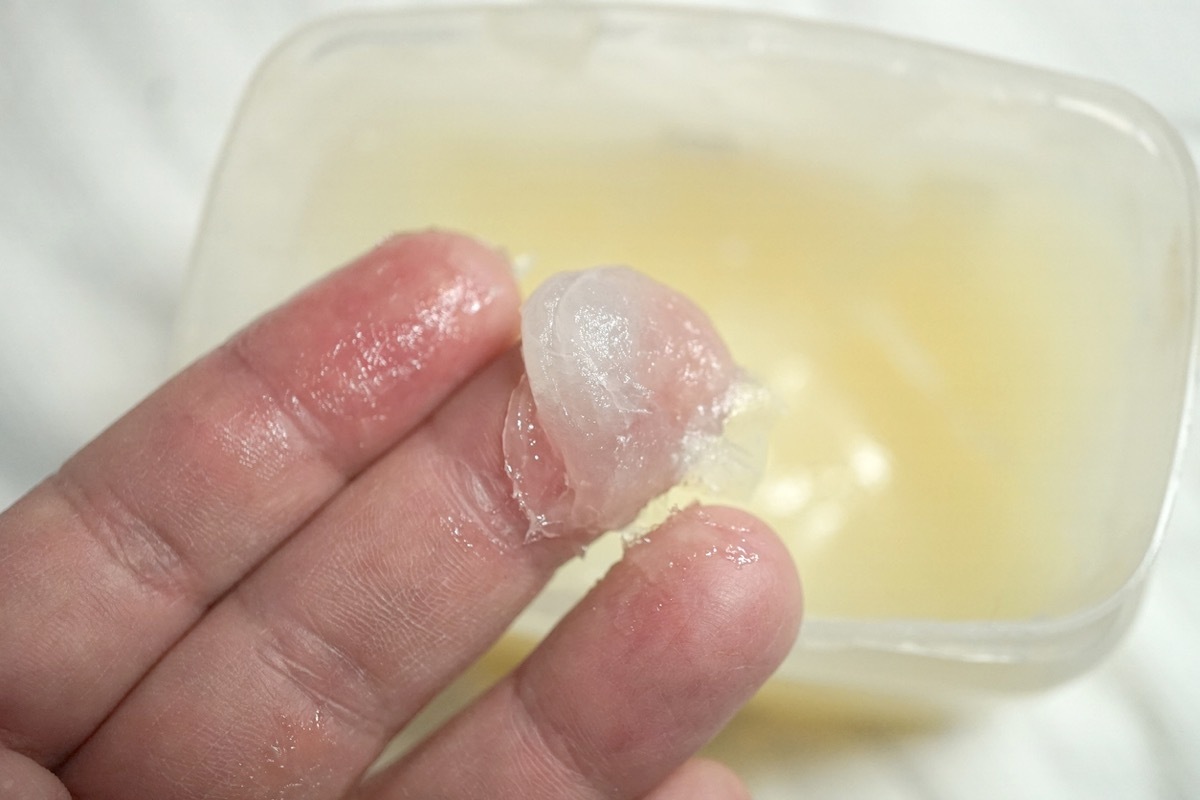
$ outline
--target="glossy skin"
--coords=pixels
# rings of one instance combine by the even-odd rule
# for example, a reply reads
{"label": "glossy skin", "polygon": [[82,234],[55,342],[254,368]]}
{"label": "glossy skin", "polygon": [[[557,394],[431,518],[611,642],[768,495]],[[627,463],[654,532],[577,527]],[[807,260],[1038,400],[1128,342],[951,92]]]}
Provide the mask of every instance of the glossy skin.
{"label": "glossy skin", "polygon": [[762,523],[730,509],[689,509],[674,516],[627,556],[522,666],[416,752],[363,786],[360,776],[384,745],[433,695],[483,652],[575,548],[568,540],[525,541],[530,523],[511,493],[502,444],[506,413],[523,368],[514,349],[519,299],[508,267],[497,254],[463,237],[429,233],[392,239],[255,324],[165,385],[0,517],[0,796],[22,798],[80,798],[595,797],[740,797],[744,789],[719,765],[687,760],[773,670],[792,644],[799,618],[799,586],[786,550]]}

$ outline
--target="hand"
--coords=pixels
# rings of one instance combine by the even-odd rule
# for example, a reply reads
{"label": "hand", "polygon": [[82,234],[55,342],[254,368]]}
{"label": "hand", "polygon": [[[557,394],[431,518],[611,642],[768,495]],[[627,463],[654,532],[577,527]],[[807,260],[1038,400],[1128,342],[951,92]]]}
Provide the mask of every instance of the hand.
{"label": "hand", "polygon": [[[578,545],[557,538],[524,543],[527,521],[511,497],[501,450],[501,425],[522,365],[514,345],[519,294],[501,257],[461,236],[431,233],[391,240],[265,317],[166,384],[0,517],[0,797],[11,798],[285,798],[734,798],[746,790],[723,766],[688,758],[719,729],[787,654],[799,620],[799,586],[788,553],[766,526],[742,512],[719,508],[680,511],[626,556],[521,666],[404,759],[361,784],[363,772],[413,715],[490,645]],[[718,556],[730,545],[759,557],[742,568]]]}

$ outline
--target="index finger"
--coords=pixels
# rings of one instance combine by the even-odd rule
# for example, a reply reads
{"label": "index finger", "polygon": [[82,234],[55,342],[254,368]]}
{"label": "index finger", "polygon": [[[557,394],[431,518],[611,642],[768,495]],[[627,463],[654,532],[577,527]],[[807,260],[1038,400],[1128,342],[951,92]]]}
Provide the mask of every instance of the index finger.
{"label": "index finger", "polygon": [[159,657],[211,604],[360,471],[402,437],[462,381],[515,340],[519,298],[510,270],[502,256],[464,237],[439,232],[392,238],[345,269],[303,293],[176,377],[92,443],[0,517],[0,743],[52,766],[78,746]]}

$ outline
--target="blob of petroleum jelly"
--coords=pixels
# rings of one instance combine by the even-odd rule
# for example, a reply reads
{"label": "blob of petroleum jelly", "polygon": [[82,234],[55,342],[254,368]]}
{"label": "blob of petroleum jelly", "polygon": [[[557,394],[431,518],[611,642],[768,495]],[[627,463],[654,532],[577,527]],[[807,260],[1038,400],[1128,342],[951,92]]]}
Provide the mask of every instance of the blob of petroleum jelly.
{"label": "blob of petroleum jelly", "polygon": [[529,296],[523,311],[521,342],[526,374],[511,395],[503,440],[506,465],[515,496],[531,523],[527,540],[568,535],[587,537],[628,525],[645,505],[674,486],[717,452],[712,443],[720,440],[728,415],[743,401],[745,378],[705,313],[681,294],[627,267],[601,267],[553,275]]}

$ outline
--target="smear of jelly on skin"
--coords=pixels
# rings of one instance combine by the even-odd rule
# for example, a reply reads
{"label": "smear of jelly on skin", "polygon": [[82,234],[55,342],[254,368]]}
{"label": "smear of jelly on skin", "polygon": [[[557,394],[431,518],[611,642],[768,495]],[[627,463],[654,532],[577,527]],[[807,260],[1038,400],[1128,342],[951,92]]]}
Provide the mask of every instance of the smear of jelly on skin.
{"label": "smear of jelly on skin", "polygon": [[375,415],[384,397],[422,370],[446,344],[462,338],[462,316],[476,316],[495,301],[495,290],[481,289],[468,279],[458,276],[440,288],[435,295],[426,299],[405,319],[380,321],[369,317],[359,322],[352,332],[335,342],[315,370],[306,370],[303,379],[317,387],[311,391],[311,403],[324,412],[345,417],[370,417]]}
{"label": "smear of jelly on skin", "polygon": [[709,443],[720,438],[735,390],[745,379],[705,314],[685,297],[630,268],[607,267],[553,276],[533,293],[523,309],[522,348],[526,373],[511,396],[502,444],[515,496],[531,523],[526,541],[566,535],[588,537],[629,524],[643,506],[684,479],[699,458],[711,455]]}

